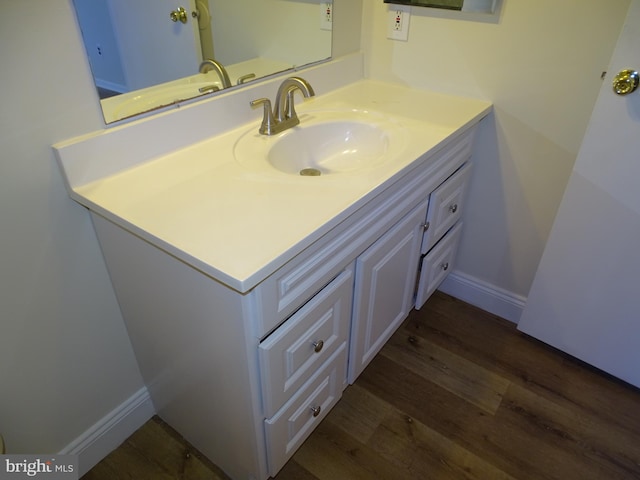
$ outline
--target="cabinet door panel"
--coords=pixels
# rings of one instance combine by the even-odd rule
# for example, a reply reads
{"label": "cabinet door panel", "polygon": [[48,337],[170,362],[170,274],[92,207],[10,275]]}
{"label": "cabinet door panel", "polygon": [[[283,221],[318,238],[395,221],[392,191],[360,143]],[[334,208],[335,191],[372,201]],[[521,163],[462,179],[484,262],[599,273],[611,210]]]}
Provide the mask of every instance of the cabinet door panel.
{"label": "cabinet door panel", "polygon": [[356,260],[356,274],[349,368],[349,382],[353,383],[358,376],[406,317],[411,309],[419,259],[420,243],[422,232],[422,223],[427,205],[427,200],[416,207],[395,226],[379,239]]}

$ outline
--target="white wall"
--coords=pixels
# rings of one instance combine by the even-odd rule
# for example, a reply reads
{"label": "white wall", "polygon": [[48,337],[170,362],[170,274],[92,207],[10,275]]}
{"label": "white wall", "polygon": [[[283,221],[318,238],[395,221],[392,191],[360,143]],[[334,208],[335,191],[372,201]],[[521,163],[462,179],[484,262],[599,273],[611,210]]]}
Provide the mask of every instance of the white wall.
{"label": "white wall", "polygon": [[333,0],[333,13],[334,11],[332,38],[332,56],[340,56],[359,51],[361,46],[361,28],[362,24],[363,0]]}
{"label": "white wall", "polygon": [[104,416],[139,390],[143,385],[88,214],[68,197],[51,149],[52,143],[103,127],[102,118],[69,0],[50,0],[34,2],[16,2],[0,16],[0,57],[3,66],[0,75],[0,243],[0,427],[9,452],[32,453],[54,453],[61,450]]}
{"label": "white wall", "polygon": [[601,84],[600,73],[606,69],[629,4],[629,0],[505,0],[497,23],[476,20],[484,17],[432,9],[412,7],[408,42],[386,40],[387,5],[377,0],[364,0],[363,47],[367,55],[369,77],[400,82],[416,87],[488,99],[495,104],[495,112],[483,126],[475,159],[476,165],[465,218],[465,226],[456,273],[517,299],[527,295]]}
{"label": "white wall", "polygon": [[252,0],[211,0],[213,42],[216,58],[225,65],[237,63],[257,57],[261,57],[296,65],[301,65],[331,57],[331,32],[320,29],[320,1],[298,0],[263,0],[259,2]]}

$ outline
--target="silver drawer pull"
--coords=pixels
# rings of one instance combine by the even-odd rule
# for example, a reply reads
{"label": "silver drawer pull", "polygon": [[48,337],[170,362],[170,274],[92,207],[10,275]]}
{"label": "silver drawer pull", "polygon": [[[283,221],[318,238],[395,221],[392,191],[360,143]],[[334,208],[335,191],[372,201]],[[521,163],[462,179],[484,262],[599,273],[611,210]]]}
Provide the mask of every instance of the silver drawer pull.
{"label": "silver drawer pull", "polygon": [[457,209],[458,211],[458,206],[457,204],[453,204],[449,206],[449,211],[452,213],[456,213]]}
{"label": "silver drawer pull", "polygon": [[321,412],[321,406],[311,406],[310,409],[313,415],[313,417],[317,417]]}
{"label": "silver drawer pull", "polygon": [[422,226],[423,230],[426,231],[428,230],[430,226],[430,222],[425,222]]}
{"label": "silver drawer pull", "polygon": [[319,340],[314,342],[313,341],[312,345],[314,348],[314,352],[319,353],[323,348],[324,344],[323,340]]}
{"label": "silver drawer pull", "polygon": [[441,266],[442,270],[447,271],[449,267],[449,263],[448,262],[441,264]]}

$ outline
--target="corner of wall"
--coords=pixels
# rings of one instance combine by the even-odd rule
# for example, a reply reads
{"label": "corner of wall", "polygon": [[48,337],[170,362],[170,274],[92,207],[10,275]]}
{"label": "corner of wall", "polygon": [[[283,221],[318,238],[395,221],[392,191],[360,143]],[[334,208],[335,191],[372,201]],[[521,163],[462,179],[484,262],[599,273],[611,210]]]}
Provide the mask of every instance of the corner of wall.
{"label": "corner of wall", "polygon": [[83,475],[121,444],[155,414],[155,409],[152,403],[148,390],[144,387],[97,422],[63,449],[59,454],[79,455],[79,476]]}
{"label": "corner of wall", "polygon": [[503,289],[472,276],[458,271],[454,271],[448,276],[440,286],[438,290],[482,309],[493,314],[517,324],[522,314],[526,301],[526,297]]}

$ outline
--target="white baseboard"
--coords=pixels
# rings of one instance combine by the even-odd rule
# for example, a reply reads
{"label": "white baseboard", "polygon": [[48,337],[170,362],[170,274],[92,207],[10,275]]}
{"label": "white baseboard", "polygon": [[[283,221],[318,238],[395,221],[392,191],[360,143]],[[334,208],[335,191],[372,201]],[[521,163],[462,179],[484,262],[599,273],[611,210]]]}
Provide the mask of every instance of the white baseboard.
{"label": "white baseboard", "polygon": [[443,292],[498,316],[515,323],[518,323],[526,302],[526,297],[508,291],[466,274],[454,271],[448,276],[440,286],[439,290]]}
{"label": "white baseboard", "polygon": [[59,453],[77,455],[79,460],[79,476],[83,475],[116,448],[156,413],[147,389],[143,387],[123,403],[104,417],[72,442]]}

